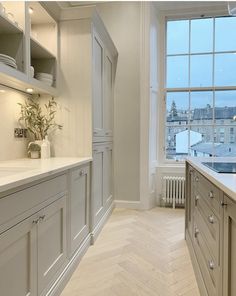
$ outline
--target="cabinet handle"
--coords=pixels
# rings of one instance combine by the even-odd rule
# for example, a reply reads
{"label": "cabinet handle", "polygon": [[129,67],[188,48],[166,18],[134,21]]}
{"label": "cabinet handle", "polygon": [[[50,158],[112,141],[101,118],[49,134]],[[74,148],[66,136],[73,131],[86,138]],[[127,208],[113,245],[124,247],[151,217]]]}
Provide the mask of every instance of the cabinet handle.
{"label": "cabinet handle", "polygon": [[197,202],[200,198],[200,196],[198,195],[195,196],[195,201]]}
{"label": "cabinet handle", "polygon": [[198,228],[195,228],[195,233],[194,231],[195,239],[199,233],[200,232]]}
{"label": "cabinet handle", "polygon": [[208,193],[208,197],[210,198],[214,198],[214,194],[212,190]]}
{"label": "cabinet handle", "polygon": [[227,203],[224,203],[224,201],[221,201],[221,205],[222,207],[227,206]]}
{"label": "cabinet handle", "polygon": [[213,260],[210,260],[208,261],[209,269],[213,270],[215,266]]}
{"label": "cabinet handle", "polygon": [[105,135],[109,135],[109,132],[106,132]]}
{"label": "cabinet handle", "polygon": [[96,131],[94,131],[94,134],[98,134],[98,132]]}
{"label": "cabinet handle", "polygon": [[81,170],[79,174],[80,176],[84,176],[85,174],[84,170]]}
{"label": "cabinet handle", "polygon": [[214,217],[214,215],[209,215],[208,218],[209,223],[213,224],[215,220]]}
{"label": "cabinet handle", "polygon": [[199,177],[195,177],[195,181],[198,182],[199,181]]}
{"label": "cabinet handle", "polygon": [[44,220],[45,219],[45,215],[41,215],[43,216],[40,216],[38,220],[39,220],[39,222]]}
{"label": "cabinet handle", "polygon": [[37,219],[32,221],[32,223],[37,225],[38,224],[40,219],[39,218]]}

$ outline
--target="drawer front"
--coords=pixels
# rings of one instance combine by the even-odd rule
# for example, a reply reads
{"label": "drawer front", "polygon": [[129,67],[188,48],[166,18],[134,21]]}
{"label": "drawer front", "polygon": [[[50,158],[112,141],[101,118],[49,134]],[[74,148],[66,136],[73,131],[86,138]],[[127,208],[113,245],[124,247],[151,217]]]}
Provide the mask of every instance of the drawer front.
{"label": "drawer front", "polygon": [[[200,232],[205,239],[206,244],[209,249],[211,254],[215,257],[215,261],[218,265],[220,262],[220,227],[218,218],[211,213],[210,213],[210,209],[209,212],[210,214],[204,215],[206,213],[201,210],[202,209],[197,207],[195,210],[194,216],[194,220],[195,220],[198,226]],[[213,225],[210,221],[209,223],[209,217],[211,217],[214,216],[214,223]]]}
{"label": "drawer front", "polygon": [[219,284],[220,282],[220,268],[216,262],[215,261],[214,257],[211,255],[207,245],[203,236],[197,223],[195,223],[194,226],[195,233],[194,238],[194,248],[199,265],[205,285],[207,289],[209,296],[219,296],[220,294]]}
{"label": "drawer front", "polygon": [[195,178],[196,186],[197,190],[201,196],[209,205],[217,215],[219,215],[221,206],[220,205],[220,190],[215,186],[199,173],[197,172],[196,171]]}
{"label": "drawer front", "polygon": [[66,191],[67,187],[67,180],[66,175],[62,175],[41,183],[23,190],[17,192],[0,199],[0,225],[4,224],[16,217],[44,202],[54,196],[61,193]]}

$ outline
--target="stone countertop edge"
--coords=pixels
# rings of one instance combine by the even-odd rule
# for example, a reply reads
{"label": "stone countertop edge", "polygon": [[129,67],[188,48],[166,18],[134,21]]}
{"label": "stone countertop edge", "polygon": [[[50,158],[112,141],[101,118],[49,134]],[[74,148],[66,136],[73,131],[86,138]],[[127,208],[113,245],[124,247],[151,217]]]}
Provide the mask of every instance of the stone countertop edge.
{"label": "stone countertop edge", "polygon": [[202,164],[202,162],[236,162],[236,157],[234,158],[229,158],[219,157],[215,158],[211,157],[199,158],[189,157],[185,160],[195,168],[204,176],[215,185],[231,198],[232,200],[236,201],[236,174],[217,173],[209,168]]}
{"label": "stone countertop edge", "polygon": [[23,185],[27,185],[27,184],[59,173],[90,162],[92,161],[92,157],[54,157],[47,159],[20,159],[5,161],[0,161],[0,170],[10,170],[18,169],[23,170],[9,175],[0,177],[0,193],[16,188]]}

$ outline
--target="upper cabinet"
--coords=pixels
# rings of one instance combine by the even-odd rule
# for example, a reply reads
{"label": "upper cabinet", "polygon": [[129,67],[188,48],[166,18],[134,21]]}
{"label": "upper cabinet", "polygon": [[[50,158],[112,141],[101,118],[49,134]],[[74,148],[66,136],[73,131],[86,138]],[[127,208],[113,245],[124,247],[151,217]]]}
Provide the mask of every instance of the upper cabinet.
{"label": "upper cabinet", "polygon": [[42,6],[39,2],[9,1],[4,1],[0,3],[0,36],[1,40],[0,45],[0,83],[23,91],[30,87],[36,93],[42,93],[56,95],[57,65],[57,42],[58,36],[57,23]]}
{"label": "upper cabinet", "polygon": [[98,31],[94,26],[93,31],[93,136],[94,142],[99,142],[102,140],[99,138],[103,137],[103,140],[108,137],[112,137],[113,123],[113,89],[115,72],[117,56],[115,55],[113,51],[110,51],[108,45],[104,42],[101,35]]}

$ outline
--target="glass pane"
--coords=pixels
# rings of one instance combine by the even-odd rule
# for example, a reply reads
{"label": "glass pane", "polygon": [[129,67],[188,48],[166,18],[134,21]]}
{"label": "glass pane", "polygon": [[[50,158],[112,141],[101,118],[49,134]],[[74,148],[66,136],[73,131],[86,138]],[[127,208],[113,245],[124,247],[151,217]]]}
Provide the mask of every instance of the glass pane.
{"label": "glass pane", "polygon": [[236,17],[221,17],[215,19],[215,51],[232,51],[236,50],[236,34],[233,32],[236,32]]}
{"label": "glass pane", "polygon": [[166,130],[166,158],[168,159],[181,160],[185,159],[188,154],[188,135],[189,133],[187,128],[173,126],[171,127],[167,127]]}
{"label": "glass pane", "polygon": [[209,55],[197,55],[191,56],[190,65],[191,68],[190,73],[190,86],[195,87],[200,87],[211,86],[213,82],[212,79],[212,72],[213,56],[208,54]]}
{"label": "glass pane", "polygon": [[233,91],[216,91],[215,94],[215,123],[221,125],[229,124],[236,125],[236,121],[233,119],[236,114],[236,91],[232,90]]}
{"label": "glass pane", "polygon": [[216,54],[215,57],[215,85],[218,86],[227,86],[236,85],[236,54],[232,53],[227,53],[229,54]]}
{"label": "glass pane", "polygon": [[177,21],[168,21],[167,24],[167,54],[179,54],[188,53],[189,51],[189,21],[187,20],[179,20]]}
{"label": "glass pane", "polygon": [[213,127],[211,126],[195,126],[190,128],[190,154],[191,156],[200,157],[206,157],[213,156]]}
{"label": "glass pane", "polygon": [[215,156],[224,157],[222,156],[229,157],[235,157],[236,155],[236,127],[234,126],[216,126],[214,129],[214,143],[215,141],[214,150],[214,154]]}
{"label": "glass pane", "polygon": [[166,98],[166,119],[167,125],[177,125],[182,126],[187,124],[188,120],[189,100],[189,93],[187,92],[168,92]]}
{"label": "glass pane", "polygon": [[173,57],[167,57],[167,86],[168,88],[173,87],[187,87],[189,83],[188,82],[188,73],[189,61],[188,56],[175,56]]}
{"label": "glass pane", "polygon": [[191,43],[190,52],[193,53],[197,53],[212,52],[213,50],[213,19],[197,19],[191,21]]}
{"label": "glass pane", "polygon": [[207,91],[203,91],[199,92],[191,92],[190,98],[190,118],[191,124],[199,124],[197,125],[206,124],[212,124],[213,112],[213,92]]}

